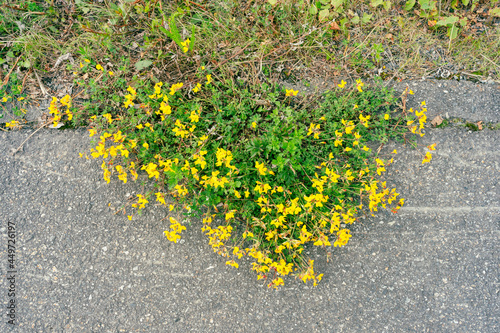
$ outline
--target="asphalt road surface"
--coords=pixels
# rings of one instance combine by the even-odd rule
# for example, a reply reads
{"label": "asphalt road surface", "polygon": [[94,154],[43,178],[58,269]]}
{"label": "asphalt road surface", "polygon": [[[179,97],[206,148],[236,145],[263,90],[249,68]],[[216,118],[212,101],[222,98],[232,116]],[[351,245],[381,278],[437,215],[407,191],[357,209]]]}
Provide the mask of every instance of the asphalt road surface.
{"label": "asphalt road surface", "polygon": [[[173,244],[162,234],[168,225],[164,208],[152,206],[131,221],[115,210],[131,195],[142,193],[140,182],[123,184],[117,179],[106,185],[97,162],[78,158],[78,153],[88,151],[90,140],[85,130],[42,130],[35,134],[14,157],[10,154],[33,130],[0,132],[0,251],[2,316],[0,322],[0,332],[393,332],[500,332],[500,258],[500,130],[469,131],[465,128],[453,126],[440,129],[428,129],[419,144],[438,144],[432,163],[423,165],[421,153],[392,142],[384,148],[387,152],[398,148],[399,154],[385,176],[389,184],[394,184],[407,202],[398,214],[382,211],[374,217],[365,218],[353,228],[353,236],[346,248],[331,248],[332,258],[326,263],[325,250],[311,249],[310,255],[315,261],[315,270],[324,273],[324,278],[316,288],[289,277],[281,291],[270,290],[254,277],[247,260],[237,269],[226,266],[224,259],[214,254],[200,230],[201,222],[194,220],[188,224],[181,243]],[[446,81],[409,83],[415,93],[410,103],[427,100],[430,120],[435,115],[464,118],[473,121],[500,122],[500,91],[498,86]],[[10,279],[7,242],[15,227],[15,283]],[[15,326],[8,324],[9,288],[15,287]]]}

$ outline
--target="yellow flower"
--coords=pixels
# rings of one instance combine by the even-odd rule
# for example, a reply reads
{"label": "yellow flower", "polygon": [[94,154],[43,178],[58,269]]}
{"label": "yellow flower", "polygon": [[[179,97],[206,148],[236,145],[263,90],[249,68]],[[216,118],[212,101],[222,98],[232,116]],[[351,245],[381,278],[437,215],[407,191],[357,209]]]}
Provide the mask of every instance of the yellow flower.
{"label": "yellow flower", "polygon": [[426,147],[428,148],[428,149],[432,151],[436,150],[435,149],[436,143],[433,144]]}
{"label": "yellow flower", "polygon": [[190,40],[189,38],[187,39],[183,42],[181,42],[181,44],[183,48],[183,52],[186,53],[187,53],[188,49],[189,51]]}
{"label": "yellow flower", "polygon": [[342,79],[340,84],[338,84],[338,87],[343,88],[345,87],[346,83],[347,82],[343,80]]}
{"label": "yellow flower", "polygon": [[210,74],[206,76],[207,81],[206,84],[207,85],[211,83],[212,82],[212,78]]}
{"label": "yellow flower", "polygon": [[196,113],[196,111],[191,111],[191,113],[189,117],[192,123],[193,122],[199,122],[199,113]]}
{"label": "yellow flower", "polygon": [[111,76],[115,75],[114,74],[114,72],[110,71],[108,71],[108,74]]}
{"label": "yellow flower", "polygon": [[254,130],[257,126],[257,123],[256,122],[252,122],[251,126],[252,124],[252,128],[254,128]]}
{"label": "yellow flower", "polygon": [[357,80],[356,81],[356,86],[359,92],[362,92],[363,91],[361,87],[365,85],[364,84],[361,80],[361,79]]}
{"label": "yellow flower", "polygon": [[231,220],[229,219],[234,218],[234,215],[235,211],[233,211],[235,210],[231,211],[227,213],[226,212],[225,219],[226,221]]}
{"label": "yellow flower", "polygon": [[296,96],[298,94],[298,90],[294,91],[293,89],[286,89],[286,96]]}
{"label": "yellow flower", "polygon": [[429,152],[427,152],[422,162],[422,164],[427,163],[429,163],[430,162],[432,158],[432,154]]}
{"label": "yellow flower", "polygon": [[12,120],[12,121],[5,124],[7,126],[5,127],[10,127],[14,128],[18,126],[19,124],[19,122],[15,120]]}
{"label": "yellow flower", "polygon": [[85,62],[90,63],[90,60],[86,59],[84,59]]}
{"label": "yellow flower", "polygon": [[233,267],[237,268],[239,267],[238,263],[237,263],[233,260],[229,260],[231,261],[227,261],[226,264],[227,265],[233,266]]}
{"label": "yellow flower", "polygon": [[173,84],[170,89],[170,95],[174,95],[176,91],[177,91],[183,87],[183,83],[181,82],[182,83]]}
{"label": "yellow flower", "polygon": [[147,149],[149,149],[149,144],[145,142],[142,146]]}
{"label": "yellow flower", "polygon": [[385,114],[384,117],[385,120],[389,120],[390,119],[390,115],[389,114]]}
{"label": "yellow flower", "polygon": [[201,85],[200,83],[196,83],[198,84],[194,87],[196,88],[193,88],[193,92],[196,93],[201,89]]}
{"label": "yellow flower", "polygon": [[96,67],[97,70],[101,70],[101,71],[105,69],[99,64],[97,64]]}
{"label": "yellow flower", "polygon": [[268,170],[264,165],[264,163],[260,163],[256,161],[255,167],[256,167],[260,174],[261,175],[266,175],[266,171]]}

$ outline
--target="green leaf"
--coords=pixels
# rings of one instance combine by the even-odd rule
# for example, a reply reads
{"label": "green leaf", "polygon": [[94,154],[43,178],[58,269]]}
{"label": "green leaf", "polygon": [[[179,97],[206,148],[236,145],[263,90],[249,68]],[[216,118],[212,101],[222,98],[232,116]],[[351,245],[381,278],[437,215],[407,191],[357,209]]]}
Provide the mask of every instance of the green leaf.
{"label": "green leaf", "polygon": [[344,1],[345,0],[331,0],[330,3],[335,9],[336,9],[342,5]]}
{"label": "green leaf", "polygon": [[406,1],[406,2],[404,6],[404,8],[406,11],[410,11],[414,6],[416,2],[416,0],[410,0]]}
{"label": "green leaf", "polygon": [[312,15],[316,15],[318,12],[318,10],[315,4],[312,4],[309,10],[309,13]]}
{"label": "green leaf", "polygon": [[268,3],[272,5],[272,6],[276,5],[277,1],[278,0],[268,0]]}
{"label": "green leaf", "polygon": [[358,15],[355,15],[351,20],[352,23],[354,24],[358,24],[360,21],[360,19]]}
{"label": "green leaf", "polygon": [[319,13],[319,20],[322,21],[326,20],[328,17],[330,13],[328,9],[322,9]]}
{"label": "green leaf", "polygon": [[436,24],[436,26],[443,26],[452,25],[458,21],[460,19],[456,16],[452,16],[439,20]]}
{"label": "green leaf", "polygon": [[436,9],[436,2],[438,1],[432,0],[418,0],[418,1],[420,5],[422,10],[432,10]]}
{"label": "green leaf", "polygon": [[457,37],[459,30],[459,28],[454,25],[453,25],[449,28],[448,29],[448,34],[451,40],[455,39]]}
{"label": "green leaf", "polygon": [[490,15],[496,17],[500,17],[500,7],[498,7],[494,9],[490,9],[489,14]]}
{"label": "green leaf", "polygon": [[366,11],[363,15],[362,20],[361,18],[362,22],[362,23],[366,23],[370,21],[373,15],[374,14],[367,14]]}
{"label": "green leaf", "polygon": [[463,5],[466,6],[469,4],[470,0],[462,0]]}
{"label": "green leaf", "polygon": [[375,8],[383,4],[384,1],[382,0],[371,0],[370,3],[371,6]]}
{"label": "green leaf", "polygon": [[142,60],[135,63],[136,70],[137,69],[139,71],[144,69],[152,65],[153,62],[149,60]]}

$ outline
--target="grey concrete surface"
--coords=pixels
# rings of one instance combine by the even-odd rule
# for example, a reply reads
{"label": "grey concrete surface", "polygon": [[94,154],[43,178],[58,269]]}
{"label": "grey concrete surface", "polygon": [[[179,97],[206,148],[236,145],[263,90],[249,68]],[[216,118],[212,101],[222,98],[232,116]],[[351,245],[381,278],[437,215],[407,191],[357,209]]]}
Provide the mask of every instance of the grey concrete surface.
{"label": "grey concrete surface", "polygon": [[[429,129],[419,144],[438,144],[431,164],[421,165],[422,156],[418,152],[395,143],[388,144],[381,153],[396,149],[400,152],[384,177],[406,200],[406,204],[397,215],[386,210],[355,225],[352,238],[346,247],[332,249],[331,261],[326,263],[325,252],[316,248],[309,250],[317,271],[324,273],[323,281],[315,288],[288,278],[285,287],[278,291],[270,290],[257,281],[246,260],[236,269],[225,266],[225,260],[212,252],[200,230],[200,221],[193,220],[184,233],[182,244],[172,244],[162,235],[168,224],[163,218],[168,214],[160,207],[152,207],[132,221],[114,211],[132,194],[141,193],[140,183],[103,182],[98,163],[78,158],[78,153],[88,150],[90,140],[84,130],[41,130],[28,141],[23,151],[11,157],[10,149],[15,148],[30,134],[30,130],[0,133],[0,188],[1,276],[0,294],[2,301],[0,332],[376,332],[500,332],[500,261],[498,255],[500,240],[500,131],[470,132],[463,128]],[[6,324],[7,284],[7,221],[15,222],[17,230],[17,327]],[[436,112],[437,104],[450,112],[463,110],[469,102],[467,93],[458,94],[455,101],[446,101],[445,92],[424,88],[429,112]],[[474,113],[485,118],[476,118],[472,111],[463,118],[500,120],[497,102],[493,102],[491,109],[477,108]],[[421,92],[418,85],[412,87],[418,103]],[[485,102],[478,93],[470,97],[477,103]],[[489,94],[492,101],[498,101],[498,89]]]}

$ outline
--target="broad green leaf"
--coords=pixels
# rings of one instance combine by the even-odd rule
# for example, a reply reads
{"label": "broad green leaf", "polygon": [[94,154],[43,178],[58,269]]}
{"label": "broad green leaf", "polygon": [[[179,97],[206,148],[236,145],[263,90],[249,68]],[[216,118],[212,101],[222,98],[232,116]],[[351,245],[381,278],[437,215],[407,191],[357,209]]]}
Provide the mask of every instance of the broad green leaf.
{"label": "broad green leaf", "polygon": [[469,4],[470,0],[462,0],[463,5],[466,6]]}
{"label": "broad green leaf", "polygon": [[268,0],[268,3],[272,5],[272,6],[276,5],[277,1],[278,0]]}
{"label": "broad green leaf", "polygon": [[369,22],[373,15],[374,14],[367,14],[366,11],[363,15],[362,19],[362,23],[366,23]]}
{"label": "broad green leaf", "polygon": [[452,25],[458,21],[460,19],[456,16],[452,16],[439,20],[436,24],[436,26],[443,26]]}
{"label": "broad green leaf", "polygon": [[328,17],[330,13],[328,9],[322,9],[319,13],[319,20],[322,21],[326,20]]}
{"label": "broad green leaf", "polygon": [[418,1],[420,5],[422,10],[432,10],[436,9],[436,2],[438,1],[432,0],[418,0]]}
{"label": "broad green leaf", "polygon": [[370,3],[371,6],[375,8],[383,4],[384,1],[382,0],[371,0]]}
{"label": "broad green leaf", "polygon": [[336,9],[342,5],[344,1],[345,0],[331,0],[330,3],[335,9]]}
{"label": "broad green leaf", "polygon": [[459,30],[459,28],[454,25],[452,25],[448,30],[448,34],[451,40],[455,39],[457,37]]}
{"label": "broad green leaf", "polygon": [[416,0],[410,0],[406,1],[406,2],[404,6],[404,8],[406,11],[410,11],[414,6],[416,2]]}
{"label": "broad green leaf", "polygon": [[500,7],[498,7],[494,9],[490,9],[489,13],[491,16],[500,17]]}
{"label": "broad green leaf", "polygon": [[136,69],[140,71],[141,70],[146,68],[150,66],[153,62],[149,60],[142,60],[135,63],[135,65]]}
{"label": "broad green leaf", "polygon": [[358,15],[355,15],[351,20],[352,23],[354,24],[358,24],[360,21],[360,19]]}
{"label": "broad green leaf", "polygon": [[315,4],[312,4],[309,10],[310,14],[312,15],[316,15],[318,11],[318,10]]}

